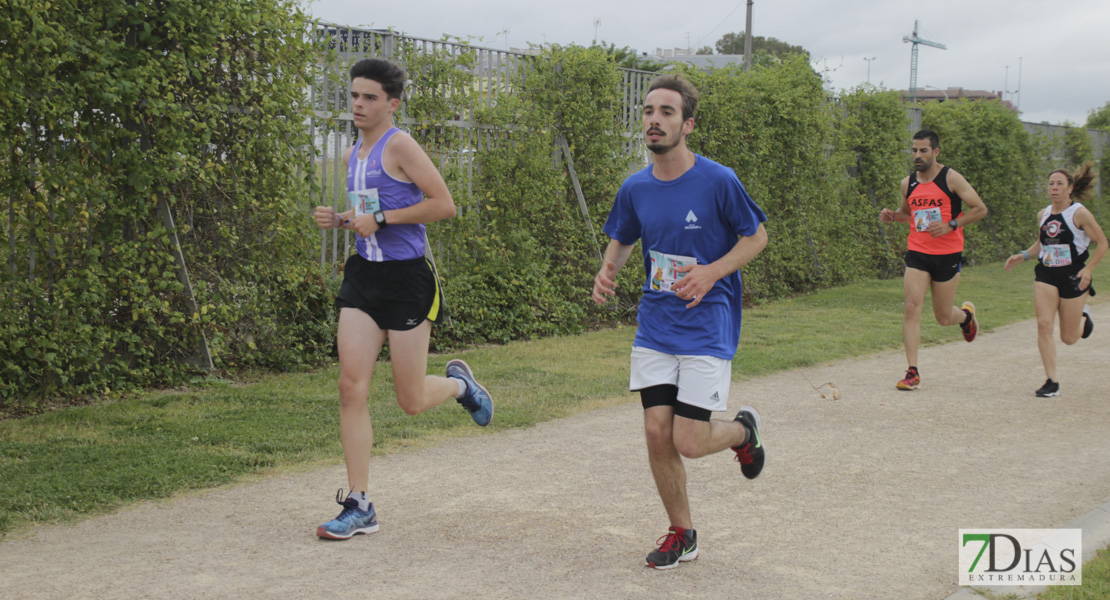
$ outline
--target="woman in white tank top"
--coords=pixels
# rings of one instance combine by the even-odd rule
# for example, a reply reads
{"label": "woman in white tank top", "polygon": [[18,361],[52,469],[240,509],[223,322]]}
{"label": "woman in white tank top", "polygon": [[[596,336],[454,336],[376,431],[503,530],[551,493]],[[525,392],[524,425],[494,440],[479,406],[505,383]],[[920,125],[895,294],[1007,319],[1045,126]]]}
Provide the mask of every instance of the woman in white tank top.
{"label": "woman in white tank top", "polygon": [[[1093,271],[1107,251],[1107,238],[1091,212],[1079,202],[1093,195],[1096,175],[1090,161],[1072,173],[1060,168],[1049,175],[1048,187],[1051,203],[1038,214],[1038,238],[1030,247],[1009,257],[1004,268],[1011,271],[1016,265],[1036,257],[1038,262],[1035,268],[1035,309],[1038,327],[1038,345],[1047,380],[1034,394],[1038,397],[1053,397],[1061,393],[1056,373],[1055,321],[1059,319],[1061,341],[1070,346],[1093,332],[1093,323],[1086,302],[1087,295],[1094,296]],[[1096,244],[1095,251],[1088,252],[1092,241]]]}

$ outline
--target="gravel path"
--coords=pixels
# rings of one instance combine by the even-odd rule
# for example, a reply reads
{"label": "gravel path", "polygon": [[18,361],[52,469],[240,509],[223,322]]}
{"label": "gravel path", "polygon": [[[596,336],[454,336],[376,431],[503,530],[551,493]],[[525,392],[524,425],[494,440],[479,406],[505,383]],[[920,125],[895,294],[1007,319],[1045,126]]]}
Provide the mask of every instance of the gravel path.
{"label": "gravel path", "polygon": [[[748,482],[727,453],[687,462],[690,494],[701,547],[700,559],[666,572],[643,568],[642,559],[668,527],[647,466],[639,404],[635,401],[522,430],[445,442],[435,447],[377,458],[372,463],[373,496],[382,531],[341,543],[316,540],[314,526],[334,516],[333,493],[346,479],[340,466],[144,504],[74,525],[44,527],[0,544],[0,599],[181,598],[299,599],[304,598],[576,598],[941,599],[956,591],[958,528],[1058,528],[1110,499],[1110,391],[1110,303],[1092,307],[1099,326],[1091,339],[1059,349],[1061,397],[1034,399],[1033,392],[1043,381],[1033,320],[998,329],[969,344],[960,341],[921,350],[924,389],[899,393],[893,386],[905,368],[901,351],[843,361],[734,384],[730,407],[753,403],[761,412],[769,462],[761,478]],[[822,399],[812,385],[834,382],[842,394],[840,400]]]}

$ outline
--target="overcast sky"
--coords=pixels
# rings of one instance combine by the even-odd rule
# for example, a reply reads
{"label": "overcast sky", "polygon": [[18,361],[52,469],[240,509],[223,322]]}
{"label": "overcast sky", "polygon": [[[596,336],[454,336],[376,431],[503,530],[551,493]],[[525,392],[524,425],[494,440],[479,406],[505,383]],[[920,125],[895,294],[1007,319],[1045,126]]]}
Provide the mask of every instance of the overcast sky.
{"label": "overcast sky", "polygon": [[[920,45],[917,86],[950,87],[1006,92],[1005,97],[1019,106],[1023,121],[1084,124],[1089,112],[1110,102],[1110,0],[940,0],[911,2],[904,0],[756,0],[753,6],[753,34],[775,38],[807,48],[818,71],[825,71],[833,89],[850,88],[867,81],[870,61],[870,83],[889,89],[908,89],[910,78],[911,45],[903,41],[919,20],[919,37],[946,44],[946,50]],[[345,25],[393,29],[415,37],[438,39],[445,34],[471,40],[472,44],[501,49],[547,43],[588,45],[595,39],[651,54],[658,48],[714,47],[723,34],[745,30],[746,0],[608,0],[571,0],[532,2],[517,0],[409,0],[405,2],[368,2],[364,0],[301,0],[310,14],[322,20]]]}

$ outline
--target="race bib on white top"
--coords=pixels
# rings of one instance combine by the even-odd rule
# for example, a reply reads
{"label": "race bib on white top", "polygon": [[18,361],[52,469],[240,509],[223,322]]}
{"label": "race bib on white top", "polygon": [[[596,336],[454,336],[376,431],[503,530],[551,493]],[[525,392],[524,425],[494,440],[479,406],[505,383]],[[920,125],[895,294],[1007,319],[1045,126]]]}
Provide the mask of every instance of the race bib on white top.
{"label": "race bib on white top", "polygon": [[675,283],[687,274],[674,271],[678,267],[698,264],[696,257],[666,254],[649,249],[651,276],[650,281],[651,289],[658,291],[671,292]]}
{"label": "race bib on white top", "polygon": [[1072,258],[1070,246],[1065,244],[1059,244],[1055,245],[1047,245],[1043,247],[1044,251],[1042,261],[1047,267],[1057,267],[1066,266],[1072,264]]}
{"label": "race bib on white top", "polygon": [[940,208],[936,207],[920,209],[913,211],[913,216],[915,229],[920,232],[926,231],[931,223],[935,221],[941,221],[942,219]]}
{"label": "race bib on white top", "polygon": [[369,189],[357,190],[348,192],[348,196],[350,205],[355,211],[356,217],[366,214],[371,214],[381,209],[377,188],[367,188]]}

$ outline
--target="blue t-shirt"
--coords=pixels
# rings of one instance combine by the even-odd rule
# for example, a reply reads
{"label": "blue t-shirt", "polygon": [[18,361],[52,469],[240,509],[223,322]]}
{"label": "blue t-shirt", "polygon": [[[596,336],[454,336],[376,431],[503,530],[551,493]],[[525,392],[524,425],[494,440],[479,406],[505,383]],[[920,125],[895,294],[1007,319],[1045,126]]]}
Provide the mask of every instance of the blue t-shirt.
{"label": "blue t-shirt", "polygon": [[738,236],[753,236],[766,217],[746,192],[734,171],[700,155],[695,155],[695,165],[676,180],[663,181],[654,177],[651,164],[627,178],[622,184],[603,230],[612,238],[628,246],[641,239],[646,278],[638,312],[638,326],[634,345],[662,352],[679,355],[706,355],[731,360],[737,349],[741,327],[742,285],[739,271],[718,280],[697,306],[686,309],[687,300],[680,299],[668,289],[683,275],[672,272],[673,267],[685,264],[710,264],[726,254],[738,243]]}

